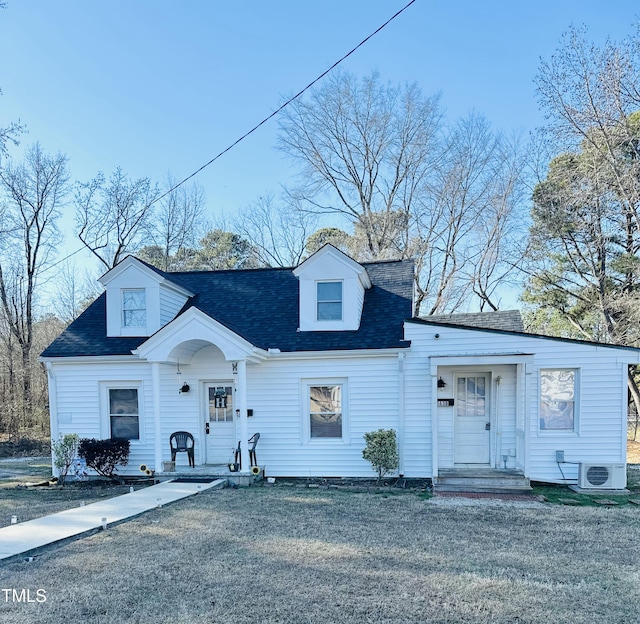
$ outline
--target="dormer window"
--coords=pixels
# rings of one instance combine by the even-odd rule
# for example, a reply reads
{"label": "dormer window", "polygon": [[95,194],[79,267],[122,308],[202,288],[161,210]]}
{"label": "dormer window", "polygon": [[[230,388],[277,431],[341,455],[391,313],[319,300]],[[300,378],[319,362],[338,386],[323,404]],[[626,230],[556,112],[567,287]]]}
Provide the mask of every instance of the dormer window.
{"label": "dormer window", "polygon": [[128,289],[122,291],[123,327],[146,327],[147,322],[146,317],[146,302],[145,289]]}
{"label": "dormer window", "polygon": [[341,321],[343,318],[343,285],[341,281],[325,281],[317,283],[317,321]]}

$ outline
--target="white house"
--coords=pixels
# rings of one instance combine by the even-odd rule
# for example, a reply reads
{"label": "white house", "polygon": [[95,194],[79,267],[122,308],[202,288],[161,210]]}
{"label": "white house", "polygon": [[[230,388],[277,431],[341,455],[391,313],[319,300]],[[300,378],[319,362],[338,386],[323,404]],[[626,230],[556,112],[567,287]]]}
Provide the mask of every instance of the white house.
{"label": "white house", "polygon": [[[640,362],[640,349],[525,334],[518,312],[507,312],[412,318],[413,264],[410,260],[358,263],[328,244],[295,268],[165,273],[129,256],[100,279],[106,291],[41,354],[48,371],[52,439],[70,433],[92,438],[126,437],[131,440],[130,463],[121,473],[135,473],[142,462],[160,471],[170,457],[169,438],[173,431],[189,431],[195,438],[195,466],[227,464],[240,440],[246,470],[249,437],[259,431],[258,461],[269,476],[373,477],[371,465],[362,458],[363,434],[381,428],[397,430],[401,476],[432,479],[448,469],[516,471],[533,480],[552,482],[576,481],[591,464],[614,471],[626,462],[627,367]],[[178,454],[178,461],[187,466],[187,454]],[[625,487],[618,474],[615,487]]]}

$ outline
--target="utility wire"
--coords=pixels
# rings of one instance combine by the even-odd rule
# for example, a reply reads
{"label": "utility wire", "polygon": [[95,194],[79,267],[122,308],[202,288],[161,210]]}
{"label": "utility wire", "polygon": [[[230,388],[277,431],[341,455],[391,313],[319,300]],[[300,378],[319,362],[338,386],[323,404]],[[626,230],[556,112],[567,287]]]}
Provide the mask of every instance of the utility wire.
{"label": "utility wire", "polygon": [[274,117],[308,90],[341,63],[345,60],[390,23],[417,0],[410,0],[410,2],[398,11],[379,27],[338,60],[295,95],[285,101],[282,105],[239,138],[195,171],[154,200],[148,205],[150,206],[157,202],[175,190],[209,166]]}
{"label": "utility wire", "polygon": [[[223,150],[213,157],[213,158],[149,203],[147,209],[171,193],[201,172],[265,124],[302,95],[372,38],[413,4],[417,0],[410,0],[406,5],[399,10],[380,26],[307,85],[296,94],[283,103],[282,105]],[[48,267],[50,269],[60,264],[86,248],[84,246],[68,255],[64,258]]]}

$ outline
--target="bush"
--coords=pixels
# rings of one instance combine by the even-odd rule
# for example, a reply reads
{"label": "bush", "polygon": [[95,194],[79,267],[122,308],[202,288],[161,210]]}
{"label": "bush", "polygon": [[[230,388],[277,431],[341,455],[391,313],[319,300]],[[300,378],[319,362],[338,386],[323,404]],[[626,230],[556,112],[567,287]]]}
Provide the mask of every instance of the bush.
{"label": "bush", "polygon": [[59,483],[64,486],[69,469],[77,455],[79,442],[79,436],[75,433],[65,435],[57,441],[52,441],[51,446],[55,466],[59,471]]}
{"label": "bush", "polygon": [[130,451],[130,444],[129,440],[121,438],[116,438],[103,440],[89,439],[85,439],[80,440],[78,451],[79,456],[85,459],[87,467],[92,469],[100,475],[112,479],[116,479],[115,473],[117,465],[127,465]]}
{"label": "bush", "polygon": [[362,453],[364,458],[371,463],[373,468],[378,474],[378,484],[385,474],[396,469],[399,464],[399,457],[397,449],[396,433],[393,429],[388,430],[380,429],[376,431],[365,433],[364,436],[366,446]]}

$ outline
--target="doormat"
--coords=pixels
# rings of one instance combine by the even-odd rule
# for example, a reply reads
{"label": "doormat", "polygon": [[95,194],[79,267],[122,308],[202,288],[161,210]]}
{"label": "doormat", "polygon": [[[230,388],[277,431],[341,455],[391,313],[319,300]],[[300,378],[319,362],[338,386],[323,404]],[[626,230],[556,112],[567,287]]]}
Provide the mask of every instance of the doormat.
{"label": "doormat", "polygon": [[184,478],[180,478],[172,479],[171,482],[176,483],[198,483],[207,484],[217,480],[217,478],[208,478],[200,477],[202,478],[194,477],[186,477]]}

